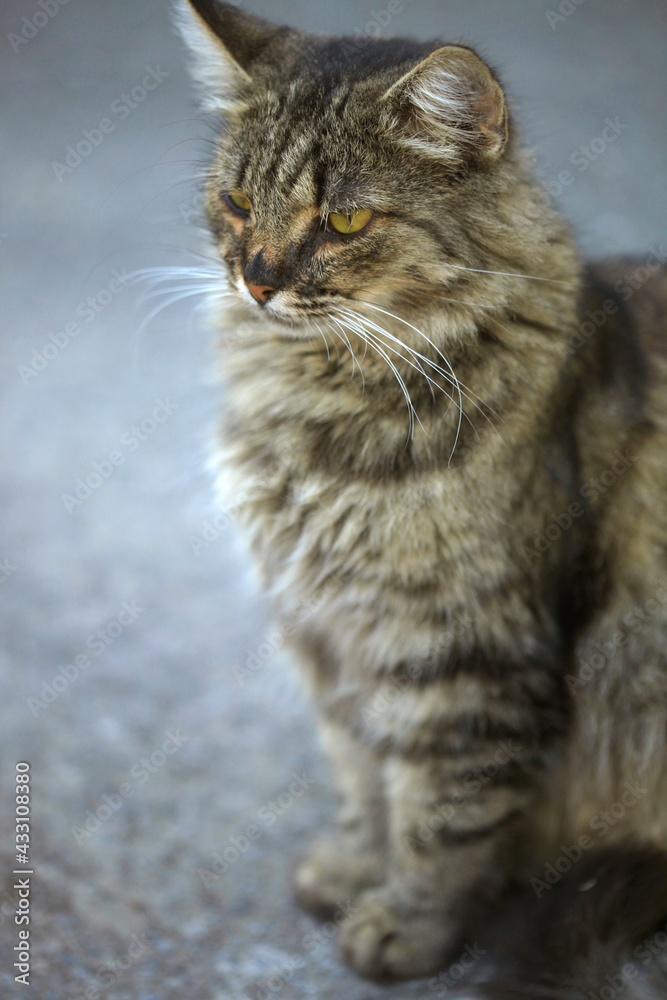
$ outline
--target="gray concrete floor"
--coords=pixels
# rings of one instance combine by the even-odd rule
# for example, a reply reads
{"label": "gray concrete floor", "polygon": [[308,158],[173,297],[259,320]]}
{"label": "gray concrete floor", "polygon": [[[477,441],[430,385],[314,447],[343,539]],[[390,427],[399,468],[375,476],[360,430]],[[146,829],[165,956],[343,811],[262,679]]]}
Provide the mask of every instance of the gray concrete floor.
{"label": "gray concrete floor", "polygon": [[[216,512],[204,461],[219,394],[206,378],[210,338],[185,301],[140,331],[147,310],[133,286],[113,292],[112,275],[162,263],[189,264],[180,248],[197,248],[196,189],[189,180],[205,153],[189,87],[164,0],[70,0],[24,45],[9,38],[39,6],[5,0],[0,10],[3,202],[0,226],[3,302],[0,564],[2,804],[0,823],[0,993],[50,1000],[94,996],[125,1000],[238,1000],[266,995],[260,985],[273,974],[271,997],[372,1000],[434,996],[424,983],[385,989],[364,983],[340,966],[332,938],[308,939],[316,925],[292,906],[288,891],[289,870],[313,831],[332,821],[333,800],[310,711],[279,652],[241,686],[233,673],[271,628],[233,522],[197,553],[191,541]],[[546,15],[560,0],[415,0],[388,30],[477,43],[502,72],[546,180],[557,178],[577,149],[599,135],[608,116],[628,126],[558,197],[588,254],[646,250],[665,236],[665,7],[660,1],[586,0],[552,28]],[[13,983],[13,768],[19,758],[31,761],[33,778],[32,986],[29,992]],[[313,29],[339,31],[363,27],[384,2],[256,1],[249,8]],[[53,167],[144,76],[147,66],[169,75],[74,169],[59,179]],[[69,512],[62,498],[114,450],[123,459],[84,502]],[[251,823],[259,836],[208,886],[198,873],[238,840]],[[150,418],[158,399],[178,406],[139,442],[131,428]],[[170,731],[188,737],[167,756],[160,750]],[[78,832],[107,801],[103,822],[92,832]],[[115,624],[123,603],[135,608],[120,631]],[[289,794],[294,774],[305,775],[303,795]],[[70,339],[61,332],[76,321],[80,332]],[[85,652],[88,665],[67,670]]]}

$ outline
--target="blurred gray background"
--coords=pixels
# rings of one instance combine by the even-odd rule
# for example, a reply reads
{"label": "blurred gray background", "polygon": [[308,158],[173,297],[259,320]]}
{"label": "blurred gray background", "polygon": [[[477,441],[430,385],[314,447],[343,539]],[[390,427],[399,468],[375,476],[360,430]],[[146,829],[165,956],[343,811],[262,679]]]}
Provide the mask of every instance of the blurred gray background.
{"label": "blurred gray background", "polygon": [[[197,264],[184,250],[200,249],[197,175],[207,149],[165,0],[5,0],[0,8],[2,195],[0,250],[2,282],[0,569],[2,800],[0,826],[0,994],[12,998],[29,994],[13,982],[13,777],[15,760],[29,759],[33,776],[33,998],[131,1000],[235,1000],[264,997],[370,1000],[435,996],[426,983],[384,989],[363,982],[340,966],[329,927],[319,941],[308,935],[318,926],[290,903],[289,872],[313,831],[332,821],[333,802],[310,711],[280,652],[267,656],[268,608],[256,589],[232,515],[218,512],[204,463],[220,392],[209,380],[210,336],[194,311],[197,297],[175,304],[141,329],[151,307],[125,276],[142,267]],[[501,72],[545,183],[573,225],[587,255],[632,251],[642,258],[665,238],[666,6],[659,0],[406,0],[385,31],[476,44]],[[386,1],[248,0],[247,9],[312,30],[374,32],[374,16],[386,23]],[[570,158],[602,134],[607,117],[618,124],[618,136],[581,169]],[[262,665],[241,684],[233,670],[262,646]],[[100,141],[78,163],[66,152],[85,138],[85,129]],[[88,496],[74,504],[77,481],[98,474]],[[229,859],[228,870],[212,880],[214,853]],[[251,843],[242,838],[250,823],[260,832]],[[92,133],[109,116],[113,131]],[[150,71],[151,90],[136,90]]]}

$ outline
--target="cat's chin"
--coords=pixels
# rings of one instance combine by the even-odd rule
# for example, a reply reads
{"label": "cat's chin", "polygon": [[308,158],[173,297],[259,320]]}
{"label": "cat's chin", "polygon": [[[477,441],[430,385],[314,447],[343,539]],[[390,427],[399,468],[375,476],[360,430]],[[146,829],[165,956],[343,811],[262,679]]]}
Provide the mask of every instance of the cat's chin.
{"label": "cat's chin", "polygon": [[[241,330],[245,331],[253,327],[264,334],[270,332],[290,340],[312,340],[316,330],[313,324],[309,322],[309,316],[298,312],[277,312],[270,307],[260,307],[246,302],[244,298],[227,299],[224,308],[224,327],[231,332]],[[312,314],[316,321],[320,314]]]}
{"label": "cat's chin", "polygon": [[317,335],[316,322],[325,320],[326,312],[312,311],[304,312],[294,309],[277,309],[270,304],[265,307],[249,310],[253,320],[264,329],[269,329],[289,339],[308,340]]}

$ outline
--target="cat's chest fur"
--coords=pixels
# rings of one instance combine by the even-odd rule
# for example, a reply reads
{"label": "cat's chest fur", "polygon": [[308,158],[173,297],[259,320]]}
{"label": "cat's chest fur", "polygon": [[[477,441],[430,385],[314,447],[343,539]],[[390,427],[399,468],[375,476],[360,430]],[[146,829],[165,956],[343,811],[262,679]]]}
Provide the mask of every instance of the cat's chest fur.
{"label": "cat's chest fur", "polygon": [[[407,440],[407,413],[394,394],[389,405],[375,407],[372,392],[364,392],[359,378],[322,379],[314,362],[312,382],[308,378],[309,356],[302,354],[290,380],[290,356],[250,349],[225,360],[225,417],[217,460],[221,503],[234,506],[280,612],[287,615],[301,602],[322,593],[317,618],[358,649],[363,640],[358,628],[372,631],[375,649],[387,644],[409,656],[417,656],[441,629],[476,607],[481,594],[500,585],[499,568],[513,566],[507,550],[507,518],[514,499],[507,491],[508,478],[487,473],[483,490],[477,468],[489,465],[482,452],[493,444],[491,436],[460,463],[427,462],[429,438],[417,427],[421,463],[406,459],[406,449],[418,446]],[[399,471],[391,456],[393,448],[401,458]],[[407,636],[403,624],[408,619],[415,627]],[[346,447],[356,434],[354,449]],[[359,453],[368,448],[368,461]]]}

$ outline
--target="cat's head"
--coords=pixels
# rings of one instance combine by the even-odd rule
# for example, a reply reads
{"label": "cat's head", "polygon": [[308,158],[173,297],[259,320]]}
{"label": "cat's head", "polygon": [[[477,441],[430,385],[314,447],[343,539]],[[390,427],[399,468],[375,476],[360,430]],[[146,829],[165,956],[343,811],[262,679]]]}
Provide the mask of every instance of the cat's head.
{"label": "cat's head", "polygon": [[503,224],[498,219],[499,192],[507,187],[504,164],[508,154],[508,115],[503,92],[492,72],[472,50],[458,46],[398,40],[365,42],[311,35],[272,25],[219,0],[181,0],[181,25],[194,54],[194,68],[207,109],[220,114],[216,154],[210,169],[207,200],[208,219],[233,289],[250,308],[292,328],[347,304],[370,302],[403,314],[450,301],[471,285],[466,263],[480,261],[480,247],[497,239]]}

